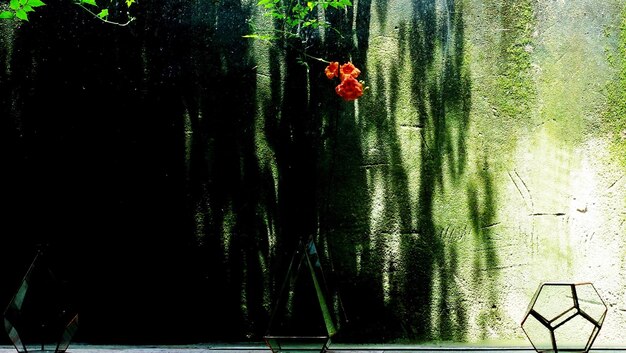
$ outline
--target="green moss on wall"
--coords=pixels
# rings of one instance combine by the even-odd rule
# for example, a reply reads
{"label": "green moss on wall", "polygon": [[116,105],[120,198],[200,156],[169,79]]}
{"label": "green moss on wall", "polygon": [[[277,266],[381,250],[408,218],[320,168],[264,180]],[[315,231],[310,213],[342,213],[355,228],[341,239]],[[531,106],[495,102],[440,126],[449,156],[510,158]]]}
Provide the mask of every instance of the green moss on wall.
{"label": "green moss on wall", "polygon": [[535,17],[531,0],[522,1],[503,1],[500,5],[501,36],[500,41],[500,57],[497,64],[498,70],[497,86],[498,84],[497,101],[501,115],[506,118],[517,118],[528,115],[529,110],[536,95],[532,78],[531,55],[533,49],[532,32],[534,27]]}
{"label": "green moss on wall", "polygon": [[606,132],[610,142],[612,154],[620,161],[621,165],[626,167],[626,6],[623,7],[622,14],[622,18],[619,29],[617,49],[615,53],[609,52],[609,61],[617,71],[617,75],[615,79],[609,83],[607,91],[607,101],[608,105],[605,114]]}

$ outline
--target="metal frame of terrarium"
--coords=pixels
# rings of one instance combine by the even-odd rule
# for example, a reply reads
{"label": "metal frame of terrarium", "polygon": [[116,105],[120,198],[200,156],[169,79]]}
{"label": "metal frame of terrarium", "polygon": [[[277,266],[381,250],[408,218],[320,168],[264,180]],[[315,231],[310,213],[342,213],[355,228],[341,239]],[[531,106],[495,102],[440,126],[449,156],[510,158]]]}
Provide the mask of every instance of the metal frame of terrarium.
{"label": "metal frame of terrarium", "polygon": [[[288,267],[287,273],[284,281],[278,294],[278,298],[271,313],[270,320],[267,332],[263,339],[273,353],[297,352],[319,352],[323,353],[327,351],[332,338],[337,331],[326,302],[326,283],[317,252],[314,240],[311,237],[306,243],[301,242],[294,252]],[[282,295],[287,289],[291,276],[298,275],[303,268],[304,265],[307,269],[311,277],[325,325],[326,335],[313,335],[309,336],[301,335],[277,335],[271,334],[273,323],[281,302]]]}
{"label": "metal frame of terrarium", "polygon": [[[546,352],[580,352],[585,353],[589,351],[598,335],[608,312],[608,308],[591,282],[545,282],[540,284],[532,299],[521,323],[522,329],[536,351],[541,353]],[[594,326],[585,345],[581,349],[560,347],[555,334],[558,329],[578,316],[580,316]],[[543,289],[550,286],[555,287],[569,287],[571,294],[571,300],[574,306],[569,306],[564,309],[551,318],[547,318],[536,310],[537,301]],[[582,299],[578,297],[578,292],[576,288],[583,286],[590,286],[597,297],[598,302],[592,303],[602,305],[604,309],[597,319],[590,315],[582,309],[580,303]],[[551,344],[551,349],[541,349],[533,340],[525,327],[526,322],[531,317],[535,319],[549,332]]]}
{"label": "metal frame of terrarium", "polygon": [[[44,332],[45,325],[43,325],[39,336],[40,342],[28,342],[21,337],[19,332],[20,328],[20,324],[15,321],[19,321],[22,314],[24,303],[29,291],[32,287],[31,281],[36,270],[45,271],[46,275],[53,281],[57,281],[49,267],[42,263],[43,257],[43,251],[39,249],[21,282],[20,286],[5,310],[3,316],[5,329],[14,347],[19,353],[40,352],[48,352],[61,353],[66,352],[78,327],[78,314],[70,315],[67,322],[59,333],[59,336],[50,343],[45,341],[45,336],[52,336]],[[46,349],[47,344],[53,345],[54,348]]]}

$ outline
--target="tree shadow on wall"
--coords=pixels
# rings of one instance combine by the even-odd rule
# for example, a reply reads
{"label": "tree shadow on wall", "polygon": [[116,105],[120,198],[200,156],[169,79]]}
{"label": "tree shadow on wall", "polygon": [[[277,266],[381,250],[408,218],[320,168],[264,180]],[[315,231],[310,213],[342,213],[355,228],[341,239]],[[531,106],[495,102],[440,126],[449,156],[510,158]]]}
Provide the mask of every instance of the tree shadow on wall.
{"label": "tree shadow on wall", "polygon": [[[457,240],[464,235],[465,229],[455,229],[454,225],[436,224],[434,214],[436,205],[435,195],[445,189],[445,182],[457,183],[464,174],[466,163],[465,152],[466,134],[471,106],[471,85],[468,69],[464,62],[464,28],[462,4],[455,1],[444,2],[445,8],[441,10],[442,16],[437,17],[436,4],[414,1],[413,23],[404,33],[407,37],[401,41],[400,53],[413,58],[411,89],[415,101],[414,108],[419,117],[417,124],[422,139],[420,147],[419,198],[415,210],[418,237],[404,237],[402,246],[408,274],[403,278],[404,288],[400,287],[405,296],[411,297],[410,292],[417,293],[406,307],[404,313],[410,315],[405,319],[417,330],[409,335],[419,339],[463,340],[467,326],[467,315],[458,278]],[[408,48],[402,47],[403,43],[410,43]],[[410,317],[411,312],[418,313]]]}
{"label": "tree shadow on wall", "polygon": [[256,117],[257,76],[255,59],[251,55],[250,41],[241,37],[249,32],[246,21],[251,17],[252,5],[245,5],[239,1],[225,1],[220,3],[204,2],[191,11],[190,57],[185,72],[193,83],[185,88],[186,175],[186,188],[190,226],[198,247],[194,267],[198,269],[198,277],[194,279],[194,302],[199,310],[194,316],[196,320],[205,320],[205,325],[196,328],[196,335],[204,340],[227,340],[258,339],[265,329],[268,321],[269,287],[267,271],[270,265],[269,243],[277,226],[276,192],[274,172],[271,165],[261,163],[259,159],[258,132]]}
{"label": "tree shadow on wall", "polygon": [[491,326],[501,324],[501,318],[497,288],[499,281],[499,271],[498,267],[500,262],[498,257],[496,239],[496,230],[499,223],[496,218],[495,200],[496,196],[488,162],[484,160],[479,172],[480,184],[470,184],[467,191],[469,211],[471,219],[475,252],[472,261],[472,280],[474,288],[480,289],[483,300],[480,304],[481,310],[476,323],[480,331],[481,339],[486,340]]}
{"label": "tree shadow on wall", "polygon": [[[353,311],[369,312],[371,322],[359,322],[359,328],[369,332],[377,332],[377,340],[407,339],[412,340],[463,340],[468,326],[468,317],[465,294],[460,290],[459,275],[458,242],[465,236],[466,229],[435,223],[436,194],[444,190],[445,183],[459,183],[464,176],[467,163],[465,151],[471,104],[469,71],[465,62],[463,10],[461,4],[449,1],[440,10],[435,2],[414,1],[411,21],[399,25],[398,56],[386,74],[381,64],[376,67],[376,77],[367,77],[375,88],[362,98],[363,106],[358,127],[363,139],[362,144],[370,147],[364,165],[370,196],[371,227],[369,236],[354,249],[360,267],[351,275],[364,285],[360,292],[375,300],[374,304],[355,295],[350,298]],[[401,121],[398,112],[406,100],[400,90],[408,84],[410,88],[414,121]],[[421,141],[416,151],[401,144],[407,138]],[[415,182],[418,177],[417,199],[412,198]],[[368,246],[372,247],[370,256],[363,256]],[[386,323],[385,327],[378,326],[381,317]]]}
{"label": "tree shadow on wall", "polygon": [[[313,67],[308,77],[311,83],[309,100],[304,99],[302,81],[306,74],[301,67],[288,67],[283,78],[277,65],[271,68],[272,100],[265,103],[266,132],[273,143],[282,180],[278,184],[279,217],[300,220],[289,232],[286,227],[276,233],[282,238],[277,244],[288,244],[285,238],[318,232],[337,281],[333,301],[336,306],[345,309],[347,319],[336,341],[390,341],[399,339],[420,340],[440,339],[461,341],[465,338],[468,322],[465,293],[460,290],[458,247],[467,230],[434,223],[435,194],[444,189],[444,179],[459,184],[466,172],[466,136],[471,105],[469,73],[465,61],[462,5],[448,2],[441,17],[435,3],[413,2],[412,21],[399,26],[399,57],[385,74],[380,63],[368,62],[371,2],[363,1],[358,3],[358,14],[348,13],[348,19],[356,15],[356,26],[342,18],[330,19],[341,33],[355,33],[356,42],[332,34],[327,35],[323,46],[329,59],[343,61],[331,55],[350,53],[356,66],[371,68],[361,77],[375,88],[358,101],[359,115],[351,104],[338,102],[322,75],[322,67]],[[408,84],[410,88],[415,122],[400,122],[398,112],[406,98],[401,96],[401,88]],[[421,142],[416,154],[402,144],[407,132]],[[412,179],[419,178],[417,201],[412,198]],[[419,174],[407,170],[407,158],[414,159]],[[315,158],[301,165],[294,154]],[[316,195],[300,189],[316,184]]]}
{"label": "tree shadow on wall", "polygon": [[[253,13],[247,2],[232,0],[191,3],[180,0],[139,2],[140,18],[129,28],[107,28],[62,5],[49,4],[50,14],[17,33],[12,48],[10,87],[15,96],[2,96],[0,111],[11,115],[8,147],[21,151],[9,160],[14,190],[8,195],[18,207],[6,215],[22,227],[19,238],[4,237],[1,246],[18,247],[7,263],[31,260],[28,248],[41,241],[52,242],[60,251],[81,298],[81,341],[99,343],[181,343],[222,340],[258,339],[267,327],[269,310],[285,275],[286,263],[299,239],[315,235],[332,280],[332,306],[344,305],[349,322],[342,331],[344,340],[462,339],[467,317],[455,281],[458,266],[456,245],[446,240],[452,232],[434,222],[435,192],[442,189],[444,176],[458,181],[465,172],[465,144],[470,104],[470,83],[464,62],[462,9],[456,3],[448,3],[449,22],[437,17],[435,5],[414,1],[411,22],[400,27],[399,58],[387,77],[378,67],[376,76],[364,71],[363,78],[381,88],[368,92],[357,104],[341,102],[323,73],[324,64],[312,63],[309,70],[297,62],[296,52],[270,49],[270,57],[285,60],[269,60],[269,92],[261,92],[251,45],[240,36],[249,33],[245,22]],[[345,35],[313,33],[313,48],[332,60],[352,61],[361,68],[380,64],[368,62],[371,1],[364,0],[346,13],[329,19]],[[408,129],[422,137],[416,153],[419,180],[418,199],[411,199],[413,171],[408,169],[397,113],[401,104],[401,86],[410,85],[415,120]],[[301,305],[296,310],[299,319],[315,312]],[[440,328],[430,327],[430,318],[443,313]],[[0,298],[11,298],[9,285]],[[410,70],[409,82],[398,72]],[[377,0],[375,6],[382,9],[386,3]]]}
{"label": "tree shadow on wall", "polygon": [[[368,202],[364,192],[362,176],[345,166],[358,168],[361,164],[359,139],[354,124],[355,116],[353,104],[344,102],[335,94],[334,89],[337,82],[328,80],[324,74],[325,64],[310,59],[305,67],[300,61],[302,49],[299,43],[284,43],[283,49],[273,48],[269,49],[269,57],[284,59],[285,66],[282,71],[278,60],[271,60],[269,68],[270,91],[263,105],[262,121],[266,139],[271,148],[276,170],[276,202],[277,208],[274,239],[275,246],[269,260],[271,266],[269,270],[272,298],[276,298],[290,257],[300,240],[312,237],[317,240],[318,251],[321,255],[332,295],[327,299],[332,308],[342,305],[336,289],[341,286],[336,280],[344,271],[341,266],[337,267],[337,258],[354,257],[351,248],[357,234],[367,234],[355,230],[367,226],[367,221],[359,218],[367,217]],[[334,61],[347,62],[355,48],[351,40],[353,7],[347,13],[329,12],[326,17],[338,31],[311,30],[306,45],[309,53]],[[296,300],[292,307],[282,313],[289,312],[289,316],[277,317],[283,326],[299,326],[301,331],[318,332],[320,328],[308,323],[317,321],[308,318],[319,316],[319,308],[306,304],[314,293],[296,293]],[[359,5],[360,17],[369,13],[366,7]],[[340,227],[353,226],[352,232],[344,232]],[[363,67],[364,62],[352,59],[357,66]],[[358,43],[367,42],[361,35]]]}

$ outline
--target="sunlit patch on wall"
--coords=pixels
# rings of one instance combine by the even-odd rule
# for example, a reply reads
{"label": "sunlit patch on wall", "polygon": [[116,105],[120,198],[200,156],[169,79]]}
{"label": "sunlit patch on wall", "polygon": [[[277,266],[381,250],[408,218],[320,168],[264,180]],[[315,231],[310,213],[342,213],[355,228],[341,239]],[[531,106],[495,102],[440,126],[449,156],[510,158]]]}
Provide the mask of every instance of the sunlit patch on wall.
{"label": "sunlit patch on wall", "polygon": [[361,271],[361,267],[363,248],[361,244],[357,244],[355,247],[355,262],[356,274],[359,275],[360,275]]}
{"label": "sunlit patch on wall", "polygon": [[223,253],[227,259],[230,253],[231,239],[235,223],[236,217],[229,202],[225,207],[226,209],[223,211],[225,212],[224,217],[222,228],[222,241]]}

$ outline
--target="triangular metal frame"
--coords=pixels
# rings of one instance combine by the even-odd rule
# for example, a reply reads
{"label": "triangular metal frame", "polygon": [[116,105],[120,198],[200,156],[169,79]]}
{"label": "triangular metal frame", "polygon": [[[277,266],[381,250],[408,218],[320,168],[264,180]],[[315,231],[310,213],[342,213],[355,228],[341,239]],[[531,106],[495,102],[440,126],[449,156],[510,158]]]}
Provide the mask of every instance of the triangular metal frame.
{"label": "triangular metal frame", "polygon": [[[286,276],[282,284],[270,316],[270,320],[266,334],[263,338],[273,353],[279,353],[289,351],[316,351],[322,353],[326,352],[330,343],[331,339],[337,331],[332,317],[328,308],[325,292],[327,292],[326,283],[314,240],[311,237],[306,243],[300,242],[299,246],[295,249],[287,270]],[[291,277],[295,273],[296,279],[292,280],[295,284],[303,266],[306,266],[311,277],[318,301],[326,330],[326,335],[312,336],[280,336],[271,334],[272,326],[277,312],[281,304],[281,300],[289,282]],[[305,346],[297,346],[297,342],[314,344],[321,348],[312,348]]]}
{"label": "triangular metal frame", "polygon": [[[78,327],[78,314],[74,315],[69,321],[54,346],[54,350],[49,349],[45,349],[44,342],[40,342],[42,349],[30,349],[26,346],[31,345],[21,339],[18,330],[11,317],[17,315],[21,310],[30,285],[30,281],[37,266],[45,266],[45,264],[41,265],[43,254],[42,250],[38,250],[25,275],[18,290],[5,310],[3,316],[5,329],[14,347],[19,353],[44,352],[64,353],[68,348],[73,337]],[[49,268],[46,268],[48,273],[54,280],[54,276]]]}

